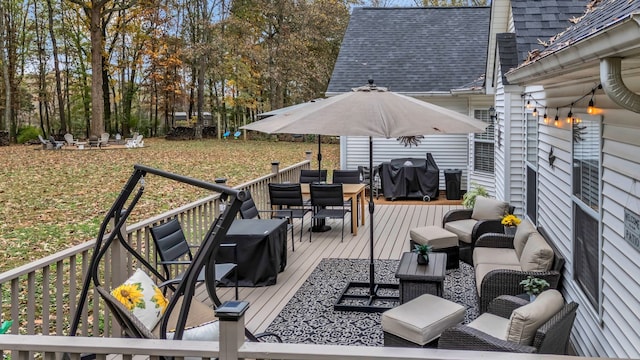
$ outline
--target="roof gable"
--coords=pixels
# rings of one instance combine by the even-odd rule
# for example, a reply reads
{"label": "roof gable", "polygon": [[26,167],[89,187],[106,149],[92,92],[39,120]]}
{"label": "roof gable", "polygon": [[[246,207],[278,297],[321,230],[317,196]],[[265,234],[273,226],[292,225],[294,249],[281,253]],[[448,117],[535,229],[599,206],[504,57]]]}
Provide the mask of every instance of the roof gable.
{"label": "roof gable", "polygon": [[527,60],[529,53],[534,50],[541,51],[545,45],[540,44],[539,40],[546,42],[551,38],[560,32],[564,31],[572,25],[569,19],[581,17],[584,13],[589,0],[542,0],[533,2],[529,0],[511,0],[511,4],[515,29],[518,54],[518,62],[521,63]]}
{"label": "roof gable", "polygon": [[518,66],[518,56],[516,39],[516,35],[513,33],[501,33],[496,35],[497,39],[496,43],[497,43],[499,61],[502,79],[502,83],[507,86],[509,83],[505,75],[509,70]]}
{"label": "roof gable", "polygon": [[490,7],[434,7],[432,8],[354,8],[332,75],[327,92],[336,93],[348,91],[352,88],[365,84],[369,78],[373,78],[376,84],[397,92],[429,92],[448,91],[474,80],[484,73],[488,40]]}

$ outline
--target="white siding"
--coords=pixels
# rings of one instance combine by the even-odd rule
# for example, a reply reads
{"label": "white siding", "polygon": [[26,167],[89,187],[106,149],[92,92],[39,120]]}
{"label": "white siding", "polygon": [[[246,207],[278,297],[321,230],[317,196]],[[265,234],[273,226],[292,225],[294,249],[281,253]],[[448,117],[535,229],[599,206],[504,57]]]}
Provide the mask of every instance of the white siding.
{"label": "white siding", "polygon": [[[396,158],[414,157],[424,158],[428,152],[432,154],[440,170],[440,189],[445,189],[443,169],[461,169],[463,173],[461,189],[466,189],[467,185],[468,171],[467,167],[469,150],[468,145],[468,135],[427,135],[420,145],[412,147],[406,147],[395,139],[373,138],[373,160],[374,166],[383,162]],[[341,169],[356,169],[358,165],[369,165],[369,142],[368,137],[345,136],[340,138],[341,144]],[[490,104],[490,97],[483,96],[478,100],[470,101],[466,98],[456,97],[421,98],[419,99],[466,114],[470,114],[469,103],[476,104],[478,108],[488,108]]]}
{"label": "white siding", "polygon": [[[561,127],[540,124],[539,130],[539,177],[538,221],[540,226],[545,228],[560,251],[567,260],[563,277],[563,292],[568,301],[577,301],[580,305],[572,334],[572,341],[579,355],[630,358],[640,358],[640,251],[624,240],[624,208],[640,214],[640,156],[640,115],[626,111],[603,109],[602,195],[601,210],[602,221],[601,232],[601,308],[593,308],[580,288],[573,280],[572,188],[572,134],[565,122],[561,122]],[[556,158],[553,169],[549,165],[548,152],[553,146]],[[531,93],[535,99],[544,99],[545,93],[541,91]],[[574,113],[584,112],[585,109],[574,108]],[[548,113],[552,118],[556,115],[554,109]],[[604,103],[604,99],[596,99],[596,103]]]}

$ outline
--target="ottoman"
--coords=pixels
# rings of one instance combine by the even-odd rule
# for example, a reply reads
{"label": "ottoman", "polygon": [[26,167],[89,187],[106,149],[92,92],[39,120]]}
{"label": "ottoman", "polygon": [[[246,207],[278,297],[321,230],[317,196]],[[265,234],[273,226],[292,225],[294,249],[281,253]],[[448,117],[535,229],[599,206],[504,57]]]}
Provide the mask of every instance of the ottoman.
{"label": "ottoman", "polygon": [[426,244],[431,245],[434,252],[445,252],[447,255],[447,269],[459,268],[459,249],[458,236],[454,233],[437,226],[426,226],[411,229],[410,232],[410,242],[409,240],[410,251],[413,251],[415,244],[425,245]]}
{"label": "ottoman", "polygon": [[408,302],[383,313],[381,317],[381,322],[384,335],[384,346],[413,347],[433,347],[433,341],[440,337],[443,331],[462,322],[466,311],[464,306],[430,294],[425,294]]}

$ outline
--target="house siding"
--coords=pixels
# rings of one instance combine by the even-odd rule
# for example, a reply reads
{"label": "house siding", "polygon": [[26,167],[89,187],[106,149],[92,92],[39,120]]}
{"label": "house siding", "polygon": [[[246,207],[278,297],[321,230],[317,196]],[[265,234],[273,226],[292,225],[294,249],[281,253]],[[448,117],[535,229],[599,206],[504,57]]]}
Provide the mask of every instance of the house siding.
{"label": "house siding", "polygon": [[[444,175],[443,170],[448,169],[462,169],[462,181],[461,188],[466,190],[468,181],[468,170],[467,166],[469,153],[468,144],[468,135],[431,135],[425,137],[418,146],[406,147],[395,139],[373,138],[373,160],[374,166],[392,159],[409,157],[424,158],[429,151],[433,156],[440,170],[440,189],[445,189]],[[340,138],[341,144],[341,169],[357,169],[358,165],[369,165],[369,142],[368,137],[344,136]],[[470,100],[464,97],[417,98],[465,114],[472,114],[471,105],[477,108],[488,108],[491,103],[491,97],[481,96]]]}
{"label": "house siding", "polygon": [[[539,174],[538,222],[550,235],[551,239],[567,260],[563,275],[563,292],[568,301],[577,301],[580,305],[571,338],[578,355],[630,358],[640,358],[640,329],[638,325],[640,302],[640,260],[639,251],[624,240],[624,212],[626,208],[640,215],[640,159],[637,155],[640,151],[640,115],[625,111],[604,109],[602,136],[601,199],[601,267],[600,308],[593,308],[574,279],[573,272],[572,187],[572,134],[567,124],[563,122],[560,128],[550,125],[539,125],[539,150],[538,154]],[[536,99],[544,99],[545,93],[539,88],[527,88],[526,92],[531,94]],[[548,153],[552,146],[556,157],[553,168],[549,164]],[[606,103],[604,94],[601,99],[596,98],[596,103]],[[584,113],[586,109],[573,109],[577,113]]]}

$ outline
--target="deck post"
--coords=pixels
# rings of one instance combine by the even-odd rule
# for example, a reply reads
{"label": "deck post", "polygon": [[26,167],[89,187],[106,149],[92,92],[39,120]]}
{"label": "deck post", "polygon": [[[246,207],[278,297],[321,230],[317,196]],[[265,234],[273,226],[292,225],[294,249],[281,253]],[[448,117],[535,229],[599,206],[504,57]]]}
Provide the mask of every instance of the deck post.
{"label": "deck post", "polygon": [[[125,282],[129,275],[125,270],[128,269],[126,257],[125,255],[127,252],[116,238],[111,245],[111,279],[104,279],[108,281],[111,289]],[[120,219],[113,217],[110,224],[112,231],[119,231],[123,239],[128,239],[126,223],[120,228],[116,230],[115,226]],[[111,335],[119,337],[122,332],[121,327],[116,320],[111,323],[112,328],[111,331]]]}
{"label": "deck post", "polygon": [[273,161],[271,164],[271,170],[273,175],[274,173],[277,184],[282,182],[280,171],[279,168],[279,164],[281,164],[277,161]]}
{"label": "deck post", "polygon": [[243,301],[226,301],[215,310],[215,314],[219,319],[220,323],[219,352],[219,360],[235,360],[239,359],[238,355],[239,349],[244,343],[245,339],[245,322],[244,315],[249,306],[249,302]]}

